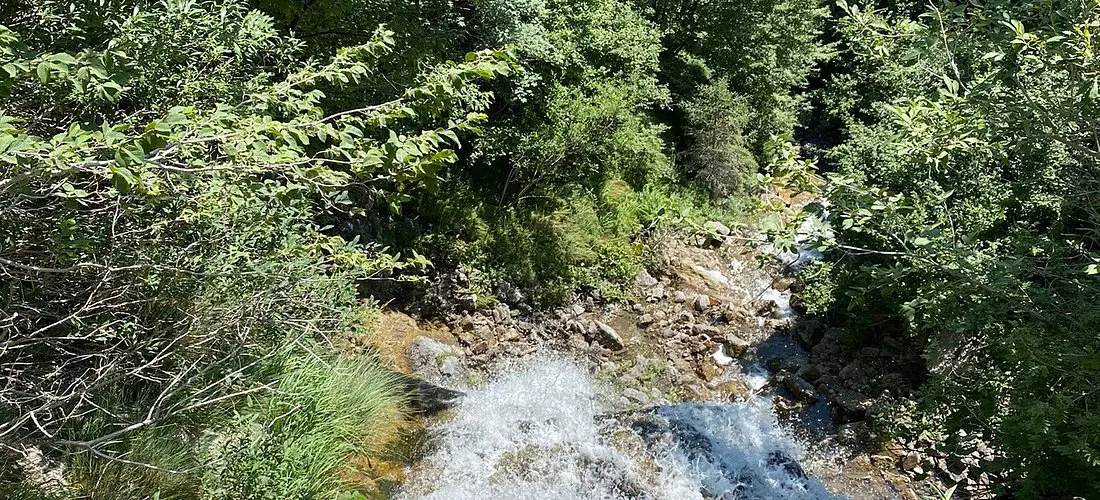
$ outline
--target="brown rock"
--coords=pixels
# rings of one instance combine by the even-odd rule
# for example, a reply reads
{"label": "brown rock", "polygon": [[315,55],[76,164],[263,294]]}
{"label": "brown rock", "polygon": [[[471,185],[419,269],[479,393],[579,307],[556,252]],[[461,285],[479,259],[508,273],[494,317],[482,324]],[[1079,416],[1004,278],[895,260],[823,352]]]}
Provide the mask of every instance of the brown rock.
{"label": "brown rock", "polygon": [[717,341],[723,344],[725,349],[726,354],[732,357],[740,357],[748,350],[751,345],[750,343],[734,335],[730,334],[723,337],[717,338]]}
{"label": "brown rock", "polygon": [[692,327],[692,333],[696,335],[708,335],[712,337],[716,337],[720,334],[720,330],[716,327],[710,325],[702,324],[693,324]]}

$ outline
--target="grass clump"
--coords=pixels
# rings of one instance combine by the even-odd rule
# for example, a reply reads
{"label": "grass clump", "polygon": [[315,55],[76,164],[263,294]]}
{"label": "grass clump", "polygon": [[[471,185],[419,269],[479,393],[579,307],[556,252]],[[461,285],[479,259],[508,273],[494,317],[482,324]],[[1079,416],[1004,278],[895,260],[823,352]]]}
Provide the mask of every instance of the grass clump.
{"label": "grass clump", "polygon": [[326,361],[314,356],[302,356],[288,362],[286,370],[272,394],[251,402],[238,415],[234,433],[215,439],[211,449],[214,465],[203,480],[208,498],[220,499],[253,498],[332,498],[345,489],[340,477],[353,454],[376,452],[387,439],[381,432],[402,415],[398,410],[402,395],[397,389],[396,380],[368,358],[343,358]]}

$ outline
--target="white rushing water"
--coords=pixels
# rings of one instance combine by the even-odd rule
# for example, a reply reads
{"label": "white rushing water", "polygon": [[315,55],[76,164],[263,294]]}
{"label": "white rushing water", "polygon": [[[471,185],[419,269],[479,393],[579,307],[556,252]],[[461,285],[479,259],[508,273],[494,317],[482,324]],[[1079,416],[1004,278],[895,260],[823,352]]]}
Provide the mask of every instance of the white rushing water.
{"label": "white rushing water", "polygon": [[504,375],[481,389],[468,392],[456,409],[453,417],[433,428],[439,439],[437,450],[412,472],[401,498],[460,499],[598,499],[643,498],[665,499],[742,498],[809,499],[832,498],[817,481],[802,474],[797,465],[801,451],[778,424],[768,400],[760,396],[744,403],[670,405],[643,412],[610,413],[601,403],[601,388],[575,363],[562,359],[542,359]]}

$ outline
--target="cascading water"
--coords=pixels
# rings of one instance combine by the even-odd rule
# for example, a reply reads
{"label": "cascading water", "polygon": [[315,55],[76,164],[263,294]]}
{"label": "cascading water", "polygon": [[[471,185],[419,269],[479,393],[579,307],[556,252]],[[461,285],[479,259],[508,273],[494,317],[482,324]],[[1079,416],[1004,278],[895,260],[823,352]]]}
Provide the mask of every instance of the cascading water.
{"label": "cascading water", "polygon": [[816,479],[805,475],[797,464],[802,455],[794,441],[779,426],[768,400],[759,396],[742,403],[666,405],[640,411],[611,413],[600,387],[575,362],[554,358],[538,360],[505,375],[481,389],[470,391],[456,407],[454,417],[434,428],[439,440],[437,450],[412,472],[401,498],[458,499],[600,499],[645,498],[663,499],[742,498],[808,499],[832,498]]}

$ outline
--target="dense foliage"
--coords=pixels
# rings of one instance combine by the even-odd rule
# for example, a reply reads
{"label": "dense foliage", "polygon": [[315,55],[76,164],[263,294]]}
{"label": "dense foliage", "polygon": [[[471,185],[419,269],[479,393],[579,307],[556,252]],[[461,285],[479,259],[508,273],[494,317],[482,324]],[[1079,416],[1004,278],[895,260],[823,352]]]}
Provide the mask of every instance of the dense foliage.
{"label": "dense foliage", "polygon": [[[1100,238],[1097,32],[1100,10],[1093,1],[888,2],[822,4],[815,0],[482,0],[475,2],[376,0],[16,0],[0,4],[0,372],[0,488],[19,493],[50,470],[14,462],[32,450],[67,465],[68,493],[93,497],[330,497],[356,488],[342,480],[353,455],[370,452],[400,408],[400,390],[369,356],[350,357],[334,347],[340,338],[368,336],[374,297],[441,270],[471,269],[469,290],[483,306],[507,283],[531,306],[623,297],[660,236],[695,230],[711,219],[733,225],[763,181],[823,192],[831,219],[822,247],[830,249],[803,296],[811,311],[847,328],[857,345],[903,334],[925,351],[918,391],[898,397],[883,427],[951,451],[978,437],[997,453],[975,473],[993,474],[999,491],[1030,497],[1100,496],[1100,335]],[[823,184],[809,172],[811,149],[828,173]]]}
{"label": "dense foliage", "polygon": [[1096,199],[1100,153],[1096,139],[1098,65],[1094,44],[1100,13],[1095,2],[1006,2],[934,3],[922,8],[841,3],[837,33],[844,55],[821,93],[829,118],[842,126],[844,141],[827,156],[835,168],[827,189],[834,232],[834,261],[824,272],[815,296],[832,295],[831,318],[863,333],[860,338],[872,344],[899,329],[923,343],[930,379],[923,385],[919,404],[887,418],[915,417],[896,429],[905,436],[930,436],[944,451],[961,449],[962,436],[981,436],[995,447],[999,458],[979,471],[995,474],[998,489],[1031,498],[1100,496],[1100,395],[1095,388],[1100,381],[1100,283],[1097,279],[1100,215]]}
{"label": "dense foliage", "polygon": [[[16,0],[0,5],[0,298],[1,489],[14,494],[98,497],[325,498],[357,489],[345,481],[352,458],[383,442],[388,421],[400,416],[400,390],[369,356],[350,357],[336,348],[342,338],[367,336],[377,284],[424,277],[425,266],[479,269],[469,291],[485,299],[504,281],[519,286],[533,305],[569,301],[579,292],[611,299],[621,296],[648,256],[646,242],[663,232],[688,230],[713,217],[733,223],[769,134],[793,131],[799,99],[794,96],[825,52],[812,43],[825,13],[813,1],[760,1],[742,7],[707,5],[705,36],[687,14],[675,22],[659,17],[652,5],[621,0],[488,0],[469,4],[359,0]],[[37,485],[63,470],[67,487]]]}

